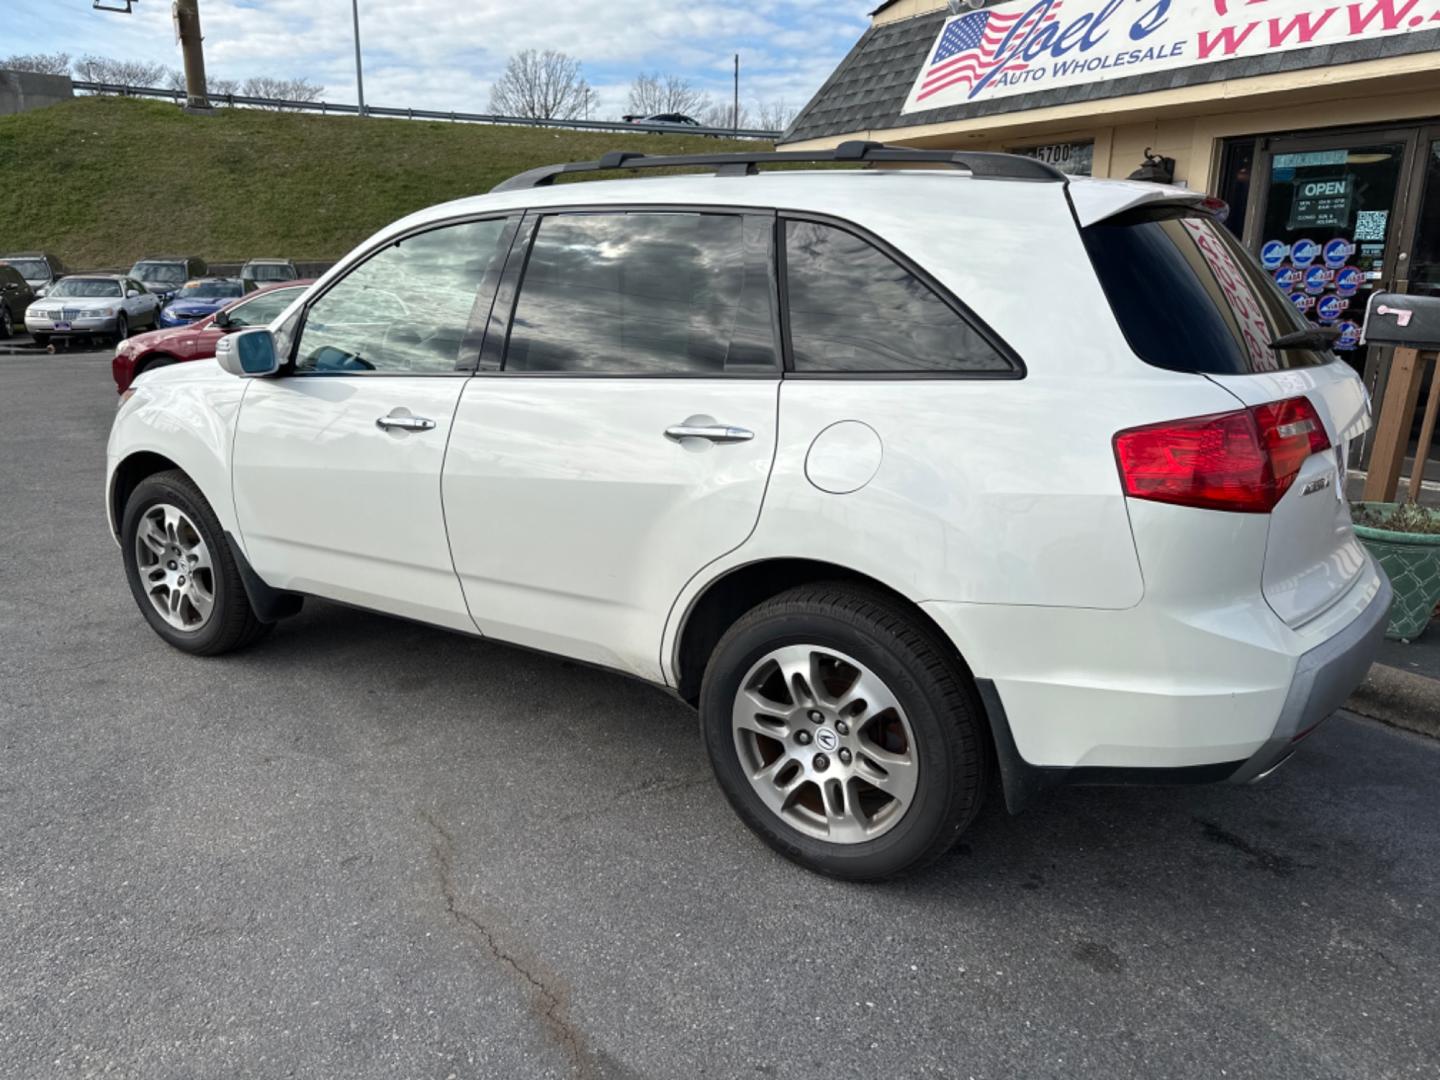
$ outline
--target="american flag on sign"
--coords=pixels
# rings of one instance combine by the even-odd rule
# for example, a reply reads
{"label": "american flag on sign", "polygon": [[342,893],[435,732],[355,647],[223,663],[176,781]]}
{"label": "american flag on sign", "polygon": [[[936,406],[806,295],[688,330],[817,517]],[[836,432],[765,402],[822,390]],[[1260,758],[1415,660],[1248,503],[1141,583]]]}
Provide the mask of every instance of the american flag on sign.
{"label": "american flag on sign", "polygon": [[[921,81],[915,100],[920,101],[943,89],[954,86],[969,87],[982,78],[1000,62],[995,51],[1010,34],[1008,52],[1013,54],[1013,46],[1024,39],[1037,26],[1054,20],[1063,0],[1055,0],[1041,18],[1022,12],[1001,15],[984,9],[953,19],[943,32]],[[1005,65],[1003,71],[1023,71],[1028,65],[1022,61]]]}

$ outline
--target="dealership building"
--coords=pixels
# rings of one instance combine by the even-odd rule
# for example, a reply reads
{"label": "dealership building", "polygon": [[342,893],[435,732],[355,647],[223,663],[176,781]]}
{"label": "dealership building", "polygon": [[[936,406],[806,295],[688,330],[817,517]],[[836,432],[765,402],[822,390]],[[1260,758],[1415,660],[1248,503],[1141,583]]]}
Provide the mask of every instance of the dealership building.
{"label": "dealership building", "polygon": [[[927,148],[1012,151],[1037,157],[1073,174],[1167,180],[1219,196],[1230,206],[1227,224],[1278,275],[1298,306],[1317,321],[1351,321],[1373,288],[1440,293],[1440,0],[1018,0],[986,5],[981,0],[890,0],[870,13],[871,24],[784,135],[785,148],[820,148],[859,138]],[[1369,367],[1358,349],[1351,363]]]}

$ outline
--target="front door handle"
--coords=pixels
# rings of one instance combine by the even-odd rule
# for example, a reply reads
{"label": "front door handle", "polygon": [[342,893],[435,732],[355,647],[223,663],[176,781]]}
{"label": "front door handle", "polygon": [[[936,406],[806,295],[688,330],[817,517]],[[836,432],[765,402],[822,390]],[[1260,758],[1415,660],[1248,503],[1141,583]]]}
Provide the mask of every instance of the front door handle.
{"label": "front door handle", "polygon": [[426,431],[434,429],[436,425],[434,421],[427,418],[410,415],[398,415],[392,414],[377,418],[375,422],[377,427],[383,430]]}
{"label": "front door handle", "polygon": [[667,438],[677,441],[687,438],[700,438],[715,443],[735,443],[748,441],[754,438],[754,433],[748,429],[724,425],[705,425],[679,424],[668,427],[664,433]]}

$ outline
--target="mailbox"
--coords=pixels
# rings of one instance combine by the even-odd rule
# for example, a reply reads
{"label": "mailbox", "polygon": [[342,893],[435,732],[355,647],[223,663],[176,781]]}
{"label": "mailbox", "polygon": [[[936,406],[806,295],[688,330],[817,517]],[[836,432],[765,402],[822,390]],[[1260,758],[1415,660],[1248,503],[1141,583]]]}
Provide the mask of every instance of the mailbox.
{"label": "mailbox", "polygon": [[1440,349],[1440,297],[1410,295],[1377,291],[1371,295],[1367,306],[1360,342],[1367,344],[1407,347],[1423,351]]}

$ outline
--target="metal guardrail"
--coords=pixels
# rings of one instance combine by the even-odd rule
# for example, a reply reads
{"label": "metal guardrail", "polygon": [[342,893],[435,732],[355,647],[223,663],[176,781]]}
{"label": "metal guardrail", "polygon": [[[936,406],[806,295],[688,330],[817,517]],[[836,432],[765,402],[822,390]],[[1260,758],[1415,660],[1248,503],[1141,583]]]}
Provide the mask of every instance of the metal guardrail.
{"label": "metal guardrail", "polygon": [[[776,141],[782,132],[772,130],[662,124],[636,122],[577,119],[539,119],[491,114],[386,107],[366,105],[364,115],[409,119],[419,119],[500,125],[606,131],[633,133],[685,134]],[[353,115],[360,113],[358,105],[287,100],[236,94],[211,94],[211,104],[261,107],[326,114]],[[185,91],[74,80],[72,84],[75,90],[87,93],[163,98],[179,102],[187,97]]]}

